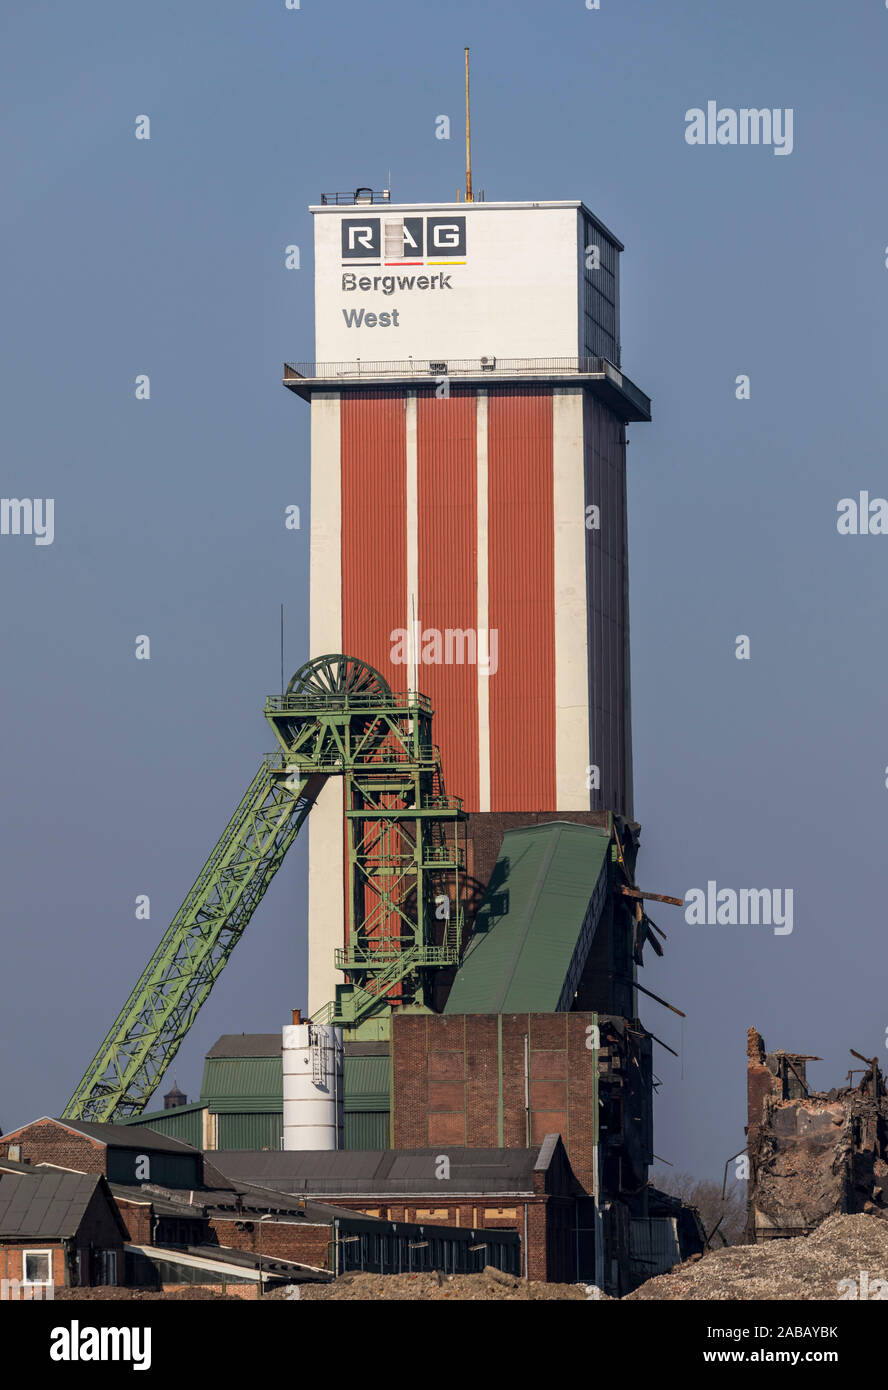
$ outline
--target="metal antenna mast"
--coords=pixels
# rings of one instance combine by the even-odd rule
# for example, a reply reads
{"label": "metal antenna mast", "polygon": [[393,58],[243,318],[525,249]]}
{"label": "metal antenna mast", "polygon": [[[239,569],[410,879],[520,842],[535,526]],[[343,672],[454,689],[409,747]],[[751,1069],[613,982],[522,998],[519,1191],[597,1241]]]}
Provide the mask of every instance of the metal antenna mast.
{"label": "metal antenna mast", "polygon": [[465,91],[466,113],[466,187],[465,202],[474,202],[472,186],[471,154],[470,112],[469,89],[469,47],[465,46]]}

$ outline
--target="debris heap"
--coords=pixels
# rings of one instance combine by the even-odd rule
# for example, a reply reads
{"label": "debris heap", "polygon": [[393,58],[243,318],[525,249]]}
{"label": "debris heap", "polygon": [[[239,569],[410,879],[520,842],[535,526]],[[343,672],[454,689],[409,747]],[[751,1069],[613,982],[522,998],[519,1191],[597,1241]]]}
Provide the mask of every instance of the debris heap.
{"label": "debris heap", "polygon": [[806,1063],[819,1058],[779,1051],[767,1052],[761,1036],[752,1027],[748,1034],[748,1105],[749,1207],[746,1239],[751,1243],[808,1234],[833,1214],[863,1214],[888,1217],[888,1094],[877,1060],[854,1055],[867,1064],[858,1085],[849,1085],[824,1093],[812,1091],[807,1084]]}
{"label": "debris heap", "polygon": [[888,1222],[867,1215],[835,1215],[826,1219],[810,1236],[771,1241],[755,1245],[731,1246],[694,1258],[647,1282],[623,1300],[768,1300],[888,1300]]}

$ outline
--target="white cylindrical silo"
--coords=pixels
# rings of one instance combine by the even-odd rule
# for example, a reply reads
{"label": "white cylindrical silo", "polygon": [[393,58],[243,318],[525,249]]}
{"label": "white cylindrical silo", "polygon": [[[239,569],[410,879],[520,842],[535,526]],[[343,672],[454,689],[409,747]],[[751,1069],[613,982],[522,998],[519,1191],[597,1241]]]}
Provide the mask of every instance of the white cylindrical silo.
{"label": "white cylindrical silo", "polygon": [[283,1082],[283,1146],[285,1150],[331,1150],[341,1148],[343,1141],[343,1045],[341,1028],[307,1022],[285,1026],[282,1031]]}

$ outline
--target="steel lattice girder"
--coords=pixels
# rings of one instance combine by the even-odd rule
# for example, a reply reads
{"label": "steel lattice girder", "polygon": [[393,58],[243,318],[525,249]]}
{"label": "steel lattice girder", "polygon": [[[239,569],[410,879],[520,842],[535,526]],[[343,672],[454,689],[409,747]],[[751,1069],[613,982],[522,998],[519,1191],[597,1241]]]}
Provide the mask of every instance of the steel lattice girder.
{"label": "steel lattice girder", "polygon": [[325,778],[316,774],[304,778],[295,794],[287,772],[276,758],[277,768],[265,761],[140,978],[64,1112],[63,1117],[97,1120],[140,1114],[192,1024],[310,810]]}
{"label": "steel lattice girder", "polygon": [[[458,800],[444,796],[439,754],[431,741],[432,708],[424,695],[393,695],[381,676],[363,663],[338,655],[319,658],[297,671],[286,695],[267,700],[265,712],[283,752],[267,756],[65,1109],[62,1117],[100,1121],[140,1114],[172,1060],[299,831],[328,775],[345,776],[350,869],[404,925],[397,935],[398,954],[369,964],[367,930],[375,928],[350,894],[347,964],[341,966],[364,981],[346,987],[350,1000],[347,1022],[383,1005],[388,992],[407,975],[416,977],[409,998],[422,991],[425,971],[458,959],[460,912],[448,923],[442,944],[433,942],[432,893],[448,874],[456,873],[455,898],[459,903],[459,852],[446,848],[440,823],[463,818]],[[373,822],[378,839],[395,836],[413,848],[406,899],[413,898],[412,912],[382,887],[383,876],[361,845]]]}

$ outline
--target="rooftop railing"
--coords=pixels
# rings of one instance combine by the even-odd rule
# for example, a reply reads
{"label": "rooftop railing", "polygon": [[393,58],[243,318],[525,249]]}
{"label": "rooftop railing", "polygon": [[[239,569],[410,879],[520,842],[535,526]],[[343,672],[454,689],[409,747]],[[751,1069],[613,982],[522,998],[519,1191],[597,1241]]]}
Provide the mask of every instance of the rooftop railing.
{"label": "rooftop railing", "polygon": [[439,383],[443,380],[482,380],[549,379],[554,382],[573,379],[598,383],[605,393],[622,401],[625,419],[650,419],[651,400],[607,358],[598,356],[515,358],[498,358],[490,356],[476,359],[425,359],[413,358],[384,361],[356,360],[335,362],[289,362],[284,364],[283,383],[299,395],[312,392],[319,382],[377,385],[382,382],[412,380]]}
{"label": "rooftop railing", "polygon": [[361,377],[448,376],[491,374],[510,375],[615,374],[619,380],[621,373],[604,357],[546,357],[511,359],[489,356],[476,359],[423,359],[413,358],[385,361],[356,360],[336,362],[301,362],[285,363],[285,377],[318,380]]}

